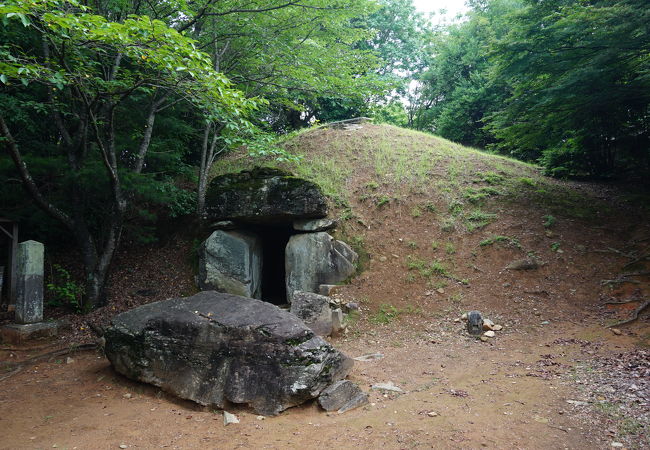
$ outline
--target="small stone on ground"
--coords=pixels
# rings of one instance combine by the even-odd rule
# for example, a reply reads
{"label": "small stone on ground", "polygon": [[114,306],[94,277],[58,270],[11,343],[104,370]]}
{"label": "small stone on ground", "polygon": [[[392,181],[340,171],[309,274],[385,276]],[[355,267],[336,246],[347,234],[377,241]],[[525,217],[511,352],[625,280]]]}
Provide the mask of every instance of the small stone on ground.
{"label": "small stone on ground", "polygon": [[360,356],[353,358],[356,361],[366,362],[370,361],[374,361],[382,359],[385,356],[381,353],[372,353],[374,354],[369,354]]}
{"label": "small stone on ground", "polygon": [[230,424],[236,424],[240,422],[236,415],[230,413],[224,410],[223,412],[224,426],[226,426]]}
{"label": "small stone on ground", "polygon": [[372,385],[371,389],[376,390],[382,390],[386,391],[397,392],[399,393],[404,392],[402,389],[397,386],[392,382],[387,382],[385,383],[379,383]]}

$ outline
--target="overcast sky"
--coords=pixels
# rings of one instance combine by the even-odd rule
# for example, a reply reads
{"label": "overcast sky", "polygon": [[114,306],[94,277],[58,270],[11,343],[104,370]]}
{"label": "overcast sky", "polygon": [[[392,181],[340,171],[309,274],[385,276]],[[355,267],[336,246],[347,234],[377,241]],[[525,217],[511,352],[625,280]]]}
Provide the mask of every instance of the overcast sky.
{"label": "overcast sky", "polygon": [[[459,12],[462,13],[468,11],[464,4],[466,0],[413,0],[413,3],[417,10],[426,13],[435,12],[437,16],[439,12],[442,9],[448,10],[445,16],[448,20],[456,16]],[[439,22],[434,16],[434,21]]]}

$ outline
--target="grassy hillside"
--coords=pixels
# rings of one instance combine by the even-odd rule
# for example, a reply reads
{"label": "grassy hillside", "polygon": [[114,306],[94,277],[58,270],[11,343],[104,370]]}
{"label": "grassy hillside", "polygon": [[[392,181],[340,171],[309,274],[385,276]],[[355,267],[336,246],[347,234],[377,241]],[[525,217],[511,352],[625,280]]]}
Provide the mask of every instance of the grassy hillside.
{"label": "grassy hillside", "polygon": [[[285,148],[302,159],[296,163],[284,164],[285,168],[319,183],[339,212],[341,218],[348,219],[355,200],[372,203],[381,208],[389,204],[402,204],[410,199],[421,197],[427,200],[421,205],[414,205],[413,213],[435,210],[443,215],[448,226],[473,231],[488,219],[482,217],[482,208],[497,198],[502,201],[533,201],[550,214],[554,213],[577,217],[593,217],[596,212],[593,204],[585,205],[583,196],[542,175],[536,167],[511,159],[475,150],[429,134],[387,125],[365,124],[362,129],[354,130],[324,129],[308,130],[286,141]],[[272,161],[253,161],[241,155],[219,161],[214,174],[236,171],[256,165],[277,165]]]}
{"label": "grassy hillside", "polygon": [[[606,248],[607,233],[600,227],[616,210],[601,187],[559,181],[545,177],[534,166],[462,146],[431,135],[386,125],[365,124],[361,129],[347,130],[321,128],[304,132],[285,141],[285,149],[301,157],[300,162],[287,164],[283,167],[319,183],[332,202],[332,214],[340,220],[338,236],[350,243],[364,256],[364,274],[347,288],[356,298],[360,297],[375,314],[388,307],[418,309],[425,303],[424,293],[438,290],[446,292],[427,310],[471,309],[470,295],[497,307],[507,307],[503,296],[513,288],[503,288],[503,284],[522,289],[539,282],[540,274],[561,284],[565,275],[581,270],[593,240],[603,238],[602,245]],[[510,261],[527,257],[536,257],[542,266],[538,272],[519,274],[515,283],[509,272],[502,272]],[[222,173],[250,167],[252,162],[244,156],[232,156],[219,164],[215,171]],[[556,274],[554,264],[571,264],[573,269]],[[590,261],[598,261],[601,254],[589,254]]]}

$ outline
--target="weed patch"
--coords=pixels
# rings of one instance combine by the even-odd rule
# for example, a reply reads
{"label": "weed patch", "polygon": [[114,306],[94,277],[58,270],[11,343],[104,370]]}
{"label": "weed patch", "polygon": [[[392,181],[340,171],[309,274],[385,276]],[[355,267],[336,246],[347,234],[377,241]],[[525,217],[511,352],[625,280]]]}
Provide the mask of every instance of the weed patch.
{"label": "weed patch", "polygon": [[522,247],[518,239],[507,236],[496,235],[485,239],[479,243],[479,247],[485,247],[490,246],[496,244],[504,244],[508,246],[513,248],[522,249]]}
{"label": "weed patch", "polygon": [[467,230],[471,232],[484,227],[496,220],[498,216],[496,214],[488,213],[484,212],[480,210],[475,210],[468,214],[465,218]]}

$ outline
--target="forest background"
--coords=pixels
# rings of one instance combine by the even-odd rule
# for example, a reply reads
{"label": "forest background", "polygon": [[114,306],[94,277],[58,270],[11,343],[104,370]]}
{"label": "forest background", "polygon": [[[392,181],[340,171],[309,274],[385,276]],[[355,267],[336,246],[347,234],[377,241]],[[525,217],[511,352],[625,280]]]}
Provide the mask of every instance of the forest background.
{"label": "forest background", "polygon": [[304,127],[360,116],[433,133],[457,142],[538,164],[548,176],[646,180],[650,170],[650,9],[644,0],[468,0],[468,13],[457,22],[437,24],[417,11],[410,0],[95,0],[0,0],[0,138],[4,156],[0,160],[0,195],[3,216],[19,222],[28,235],[54,245],[77,244],[84,266],[84,309],[100,306],[110,262],[121,242],[151,242],[164,219],[200,215],[213,163],[231,151],[245,149],[252,158],[297,159],[282,148],[282,140]]}

